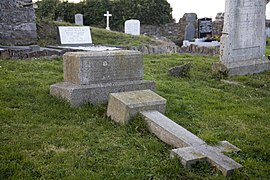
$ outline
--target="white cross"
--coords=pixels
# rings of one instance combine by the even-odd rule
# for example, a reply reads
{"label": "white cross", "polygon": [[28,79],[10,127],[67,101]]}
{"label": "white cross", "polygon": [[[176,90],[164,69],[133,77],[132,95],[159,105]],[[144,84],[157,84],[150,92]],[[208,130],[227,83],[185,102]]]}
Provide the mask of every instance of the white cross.
{"label": "white cross", "polygon": [[103,15],[106,17],[107,17],[107,25],[106,29],[109,30],[110,30],[109,23],[109,17],[113,16],[112,15],[111,13],[110,15],[108,10],[106,14]]}

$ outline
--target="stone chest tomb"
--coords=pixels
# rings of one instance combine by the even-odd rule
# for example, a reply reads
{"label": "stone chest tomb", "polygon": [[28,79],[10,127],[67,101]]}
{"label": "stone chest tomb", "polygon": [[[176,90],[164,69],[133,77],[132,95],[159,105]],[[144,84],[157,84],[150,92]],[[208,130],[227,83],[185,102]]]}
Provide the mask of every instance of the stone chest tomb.
{"label": "stone chest tomb", "polygon": [[143,55],[137,51],[118,50],[116,51],[100,51],[78,52],[74,52],[66,53],[63,58],[64,70],[64,82],[51,85],[51,93],[52,95],[61,97],[69,101],[72,107],[77,107],[88,102],[93,104],[102,103],[107,103],[110,92],[111,93],[149,89],[155,91],[155,82],[143,80]]}

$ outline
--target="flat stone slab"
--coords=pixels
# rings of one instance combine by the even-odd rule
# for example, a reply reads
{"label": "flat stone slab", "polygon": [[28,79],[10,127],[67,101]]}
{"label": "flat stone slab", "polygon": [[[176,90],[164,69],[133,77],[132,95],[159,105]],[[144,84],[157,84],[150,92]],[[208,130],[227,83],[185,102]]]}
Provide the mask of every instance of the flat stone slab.
{"label": "flat stone slab", "polygon": [[134,91],[118,93],[114,93],[110,94],[108,107],[107,110],[107,116],[111,117],[111,119],[117,122],[124,123],[126,123],[131,119],[137,115],[140,111],[151,110],[156,110],[164,113],[165,111],[166,101],[167,100],[150,90],[143,90],[141,91]]}
{"label": "flat stone slab", "polygon": [[143,55],[139,51],[119,50],[116,51],[106,51],[84,52],[71,52],[64,54],[63,58],[64,64],[64,81],[82,85],[86,85],[98,83],[102,83],[122,81],[126,81],[143,80]]}
{"label": "flat stone slab", "polygon": [[86,103],[90,103],[95,104],[104,103],[108,102],[109,94],[112,93],[129,91],[136,90],[141,90],[150,89],[153,91],[157,90],[156,89],[156,85],[154,81],[143,80],[140,80],[136,81],[126,81],[120,82],[104,83],[100,83],[88,85],[79,85],[67,82],[63,82],[51,85],[50,88],[50,94],[54,96],[60,97],[66,100],[70,103],[71,107],[78,107]]}

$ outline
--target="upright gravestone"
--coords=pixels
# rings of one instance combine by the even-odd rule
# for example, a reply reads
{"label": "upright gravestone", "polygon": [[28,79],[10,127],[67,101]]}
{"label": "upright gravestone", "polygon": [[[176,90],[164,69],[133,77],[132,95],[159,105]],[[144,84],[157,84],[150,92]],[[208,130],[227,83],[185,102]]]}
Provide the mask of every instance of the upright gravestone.
{"label": "upright gravestone", "polygon": [[221,49],[220,60],[222,64],[226,66],[229,75],[236,75],[253,74],[262,72],[270,69],[270,61],[265,59],[266,38],[265,31],[265,22],[266,4],[269,2],[265,0],[226,0],[224,23],[223,33],[221,39]]}
{"label": "upright gravestone", "polygon": [[80,25],[84,25],[83,19],[83,15],[81,14],[75,14],[75,24]]}
{"label": "upright gravestone", "polygon": [[138,20],[132,20],[134,19],[125,21],[125,33],[127,34],[136,35],[140,35],[140,21]]}
{"label": "upright gravestone", "polygon": [[90,31],[90,28],[87,26],[59,26],[58,28],[60,44],[63,45],[91,45],[92,43],[92,39]]}
{"label": "upright gravestone", "polygon": [[211,37],[212,35],[212,31],[213,27],[212,22],[212,18],[200,18],[202,19],[198,19],[198,26],[199,30],[198,31],[199,35],[198,36],[199,38],[203,38],[209,36]]}
{"label": "upright gravestone", "polygon": [[190,14],[188,14],[186,18],[186,19],[188,23],[186,27],[185,28],[185,35],[184,40],[186,40],[190,41],[194,39],[196,30],[195,29],[194,22],[196,21],[196,17],[194,15]]}
{"label": "upright gravestone", "polygon": [[35,18],[35,12],[32,4],[32,0],[0,0],[0,44],[3,45],[22,45],[31,44],[35,43],[35,42],[37,38]]}

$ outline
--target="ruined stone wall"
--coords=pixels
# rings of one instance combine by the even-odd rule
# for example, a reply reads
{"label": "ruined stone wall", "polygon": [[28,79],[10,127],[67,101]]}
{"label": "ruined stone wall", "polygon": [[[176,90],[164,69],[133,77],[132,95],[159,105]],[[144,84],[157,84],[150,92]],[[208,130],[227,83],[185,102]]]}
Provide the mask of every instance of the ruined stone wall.
{"label": "ruined stone wall", "polygon": [[177,34],[179,31],[179,24],[177,23],[169,23],[167,24],[158,26],[150,25],[141,25],[141,34],[157,36],[159,37],[161,36],[168,37],[177,36]]}
{"label": "ruined stone wall", "polygon": [[35,43],[35,42],[37,38],[35,18],[35,13],[32,4],[32,0],[0,0],[0,45],[26,45]]}

